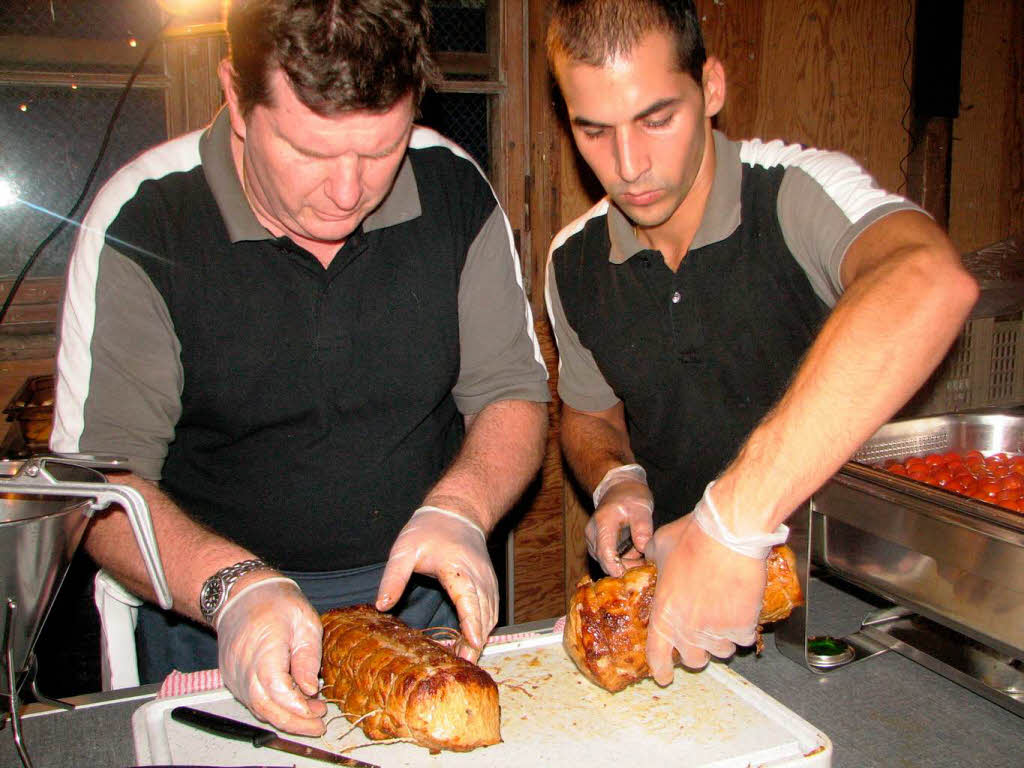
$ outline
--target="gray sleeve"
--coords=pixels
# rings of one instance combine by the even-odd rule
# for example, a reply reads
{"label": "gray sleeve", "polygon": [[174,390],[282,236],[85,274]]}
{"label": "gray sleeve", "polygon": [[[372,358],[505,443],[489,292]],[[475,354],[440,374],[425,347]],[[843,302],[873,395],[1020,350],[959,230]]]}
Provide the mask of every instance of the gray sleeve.
{"label": "gray sleeve", "polygon": [[491,403],[501,400],[523,400],[547,403],[551,398],[547,383],[547,372],[533,325],[532,313],[524,291],[522,277],[508,222],[500,206],[496,206],[471,244],[461,275],[458,296],[461,365],[459,378],[452,392],[458,409],[464,414],[477,413]]}
{"label": "gray sleeve", "polygon": [[880,189],[874,180],[850,158],[840,153],[806,149],[785,172],[777,200],[777,214],[786,244],[806,274],[816,294],[829,306],[834,306],[844,289],[840,276],[841,265],[851,243],[867,228],[885,216],[900,210],[922,210],[909,201]]}
{"label": "gray sleeve", "polygon": [[553,254],[549,254],[546,275],[545,298],[549,317],[555,337],[559,356],[558,379],[558,393],[563,402],[580,411],[595,412],[606,410],[620,401],[601,373],[591,352],[581,343],[576,332],[568,322],[560,298],[553,263]]}
{"label": "gray sleeve", "polygon": [[128,459],[137,475],[157,481],[181,411],[183,372],[180,360],[180,348],[166,304],[144,271],[134,262],[105,244],[93,265],[71,263],[63,310],[57,364],[58,385],[51,448],[56,451],[114,454]]}

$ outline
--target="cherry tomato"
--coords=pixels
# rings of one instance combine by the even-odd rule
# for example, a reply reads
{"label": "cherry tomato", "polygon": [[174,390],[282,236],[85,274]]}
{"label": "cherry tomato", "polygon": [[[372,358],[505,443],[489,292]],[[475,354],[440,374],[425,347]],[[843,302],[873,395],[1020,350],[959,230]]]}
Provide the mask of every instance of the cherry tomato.
{"label": "cherry tomato", "polygon": [[911,456],[904,460],[904,464],[908,470],[912,467],[917,466],[921,466],[925,465],[925,461],[923,458],[916,456]]}
{"label": "cherry tomato", "polygon": [[942,487],[949,487],[954,480],[953,475],[948,470],[942,469],[938,469],[933,475],[936,484]]}
{"label": "cherry tomato", "polygon": [[962,463],[962,458],[960,454],[955,452],[949,452],[943,455],[943,457],[948,465],[955,462]]}
{"label": "cherry tomato", "polygon": [[901,464],[895,464],[888,468],[888,471],[894,474],[906,477],[908,473],[907,469]]}
{"label": "cherry tomato", "polygon": [[1004,464],[1007,462],[1008,458],[1007,454],[1001,452],[992,455],[986,458],[986,464],[994,463],[999,464]]}
{"label": "cherry tomato", "polygon": [[916,480],[924,480],[930,473],[930,472],[927,466],[922,464],[910,466],[907,469],[908,476]]}
{"label": "cherry tomato", "polygon": [[1011,489],[1020,490],[1024,485],[1024,478],[1021,478],[1019,475],[1011,474],[1004,477],[1000,481],[1001,488],[1005,490]]}
{"label": "cherry tomato", "polygon": [[993,498],[1002,490],[997,482],[989,481],[981,483],[978,488],[978,493],[984,493],[989,498]]}
{"label": "cherry tomato", "polygon": [[938,454],[930,454],[924,457],[924,461],[927,465],[932,466],[940,466],[946,463],[942,455]]}
{"label": "cherry tomato", "polygon": [[970,450],[964,457],[965,462],[969,462],[972,460],[979,460],[983,461],[985,457],[980,451],[974,450]]}

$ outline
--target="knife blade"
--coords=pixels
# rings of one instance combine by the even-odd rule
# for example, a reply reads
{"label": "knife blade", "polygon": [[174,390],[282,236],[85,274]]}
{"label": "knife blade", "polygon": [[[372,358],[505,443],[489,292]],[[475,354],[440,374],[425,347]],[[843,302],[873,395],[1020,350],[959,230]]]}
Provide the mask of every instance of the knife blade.
{"label": "knife blade", "polygon": [[240,741],[250,742],[254,747],[265,747],[281,751],[289,754],[352,768],[379,768],[378,766],[339,754],[280,737],[275,731],[215,714],[185,706],[179,706],[171,709],[171,719],[222,737]]}

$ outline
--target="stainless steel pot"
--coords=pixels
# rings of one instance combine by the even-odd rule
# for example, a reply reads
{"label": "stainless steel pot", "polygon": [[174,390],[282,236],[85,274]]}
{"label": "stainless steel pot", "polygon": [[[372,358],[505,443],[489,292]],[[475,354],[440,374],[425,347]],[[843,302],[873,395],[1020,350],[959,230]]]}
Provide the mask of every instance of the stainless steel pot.
{"label": "stainless steel pot", "polygon": [[134,488],[109,483],[99,469],[126,468],[120,460],[80,455],[35,458],[22,462],[0,462],[0,601],[5,658],[0,666],[0,696],[16,697],[24,680],[33,647],[53,600],[93,513],[115,503],[127,513],[160,605],[170,609],[172,601],[164,574],[148,509],[143,497]]}

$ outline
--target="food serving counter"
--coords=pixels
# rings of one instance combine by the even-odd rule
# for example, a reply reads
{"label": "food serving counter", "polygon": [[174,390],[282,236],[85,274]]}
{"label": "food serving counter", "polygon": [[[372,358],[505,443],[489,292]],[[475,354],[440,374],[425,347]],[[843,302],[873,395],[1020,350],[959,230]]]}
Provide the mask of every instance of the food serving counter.
{"label": "food serving counter", "polygon": [[[896,653],[884,653],[867,662],[841,669],[822,676],[793,663],[768,642],[760,658],[747,651],[735,657],[728,666],[827,735],[833,744],[832,765],[842,768],[888,768],[892,766],[952,766],[998,768],[1020,765],[1021,746],[1024,742],[1024,720],[970,691]],[[24,719],[24,738],[36,768],[75,766],[118,768],[134,765],[132,715],[155,697],[156,685],[82,698],[86,704],[70,713],[32,706]],[[880,606],[879,599],[836,581],[811,578],[809,592],[815,606],[813,632],[841,635],[856,630],[862,615]],[[0,767],[19,765],[8,730],[0,731]],[[537,628],[537,624],[500,629],[505,633]],[[443,754],[435,764],[444,766]]]}

